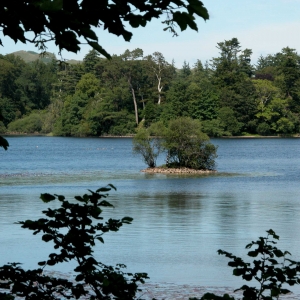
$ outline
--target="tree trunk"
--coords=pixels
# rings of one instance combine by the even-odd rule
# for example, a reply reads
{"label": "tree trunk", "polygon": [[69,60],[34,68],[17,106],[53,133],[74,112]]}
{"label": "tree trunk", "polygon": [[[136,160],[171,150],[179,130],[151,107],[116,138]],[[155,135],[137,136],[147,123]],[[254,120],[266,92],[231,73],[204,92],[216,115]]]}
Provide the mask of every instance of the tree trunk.
{"label": "tree trunk", "polygon": [[138,126],[139,122],[138,115],[138,111],[136,99],[135,93],[134,89],[130,83],[130,87],[132,94],[134,104],[135,114],[136,123]]}
{"label": "tree trunk", "polygon": [[158,87],[157,85],[158,93],[158,105],[162,104],[161,103],[161,92],[163,88],[163,86],[161,86],[161,77],[156,74],[156,76],[158,80]]}

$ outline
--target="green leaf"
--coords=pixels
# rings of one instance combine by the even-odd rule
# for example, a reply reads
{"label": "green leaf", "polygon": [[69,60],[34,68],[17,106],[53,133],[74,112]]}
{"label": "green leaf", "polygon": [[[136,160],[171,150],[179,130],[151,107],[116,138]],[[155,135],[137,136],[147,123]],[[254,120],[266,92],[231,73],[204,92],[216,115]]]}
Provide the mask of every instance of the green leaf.
{"label": "green leaf", "polygon": [[75,196],[74,198],[79,201],[82,202],[86,202],[85,199],[84,199],[80,196]]}
{"label": "green leaf", "polygon": [[248,281],[252,280],[253,277],[252,274],[245,274],[244,276],[243,274],[243,279],[246,279],[244,280]]}
{"label": "green leaf", "polygon": [[[200,300],[222,300],[222,299],[225,300],[233,300],[235,299],[227,294],[222,295],[224,296],[219,296],[212,293],[205,293]],[[199,300],[198,298],[188,298],[191,300]]]}
{"label": "green leaf", "polygon": [[85,277],[81,274],[78,274],[75,278],[76,281],[82,281],[84,278]]}
{"label": "green leaf", "polygon": [[209,15],[207,9],[204,7],[202,2],[197,0],[189,0],[189,3],[188,7],[189,11],[191,10],[189,8],[192,8],[192,13],[194,13],[201,17],[205,20],[207,20],[209,19]]}
{"label": "green leaf", "polygon": [[3,147],[6,151],[9,146],[9,144],[6,139],[1,136],[0,137],[0,147]]}
{"label": "green leaf", "polygon": [[111,57],[109,53],[105,51],[103,47],[102,47],[96,42],[92,41],[88,41],[88,43],[92,48],[96,50],[101,54],[106,57],[106,58],[111,59]]}
{"label": "green leaf", "polygon": [[238,276],[239,276],[243,275],[245,271],[242,269],[234,269],[233,271],[233,275]]}
{"label": "green leaf", "polygon": [[112,184],[108,184],[108,186],[109,186],[116,191],[118,189]]}
{"label": "green leaf", "polygon": [[89,28],[86,28],[84,27],[80,29],[80,31],[84,37],[86,37],[96,41],[98,40],[97,36],[94,31]]}
{"label": "green leaf", "polygon": [[47,203],[52,201],[56,199],[55,196],[52,195],[47,193],[43,193],[45,194],[41,194],[40,199],[42,199],[43,202]]}
{"label": "green leaf", "polygon": [[16,43],[19,40],[23,42],[23,43],[27,43],[26,42],[24,34],[24,30],[19,26],[14,26],[9,27],[5,27],[3,30],[3,34],[10,36]]}
{"label": "green leaf", "polygon": [[109,187],[102,187],[96,190],[97,194],[99,192],[107,192],[112,190],[110,189],[114,189],[115,191],[117,190],[115,186],[111,184],[106,185]]}
{"label": "green leaf", "polygon": [[252,247],[253,246],[253,242],[249,244],[247,244],[245,248],[248,249]]}
{"label": "green leaf", "polygon": [[97,237],[97,241],[98,240],[102,243],[104,244],[104,239],[101,237]]}
{"label": "green leaf", "polygon": [[277,260],[273,259],[268,259],[269,261],[270,262],[274,265],[278,264]]}
{"label": "green leaf", "polygon": [[273,253],[274,253],[276,257],[283,257],[284,255],[282,251],[278,249],[274,250]]}
{"label": "green leaf", "polygon": [[53,260],[48,260],[47,263],[47,265],[52,266],[56,264],[57,263]]}
{"label": "green leaf", "polygon": [[50,1],[39,1],[38,4],[41,10],[44,11],[57,11],[62,9],[63,7],[63,0],[52,0]]}
{"label": "green leaf", "polygon": [[65,199],[66,198],[62,195],[59,195],[55,194],[53,195],[57,197],[59,201],[64,201]]}
{"label": "green leaf", "polygon": [[99,203],[99,206],[110,207],[115,207],[107,201],[105,200],[102,201]]}
{"label": "green leaf", "polygon": [[133,218],[129,217],[124,217],[123,219],[122,217],[122,222],[126,224],[131,224],[131,223],[133,220]]}
{"label": "green leaf", "polygon": [[42,240],[46,242],[48,242],[53,239],[53,236],[50,234],[45,234],[42,236]]}
{"label": "green leaf", "polygon": [[106,192],[111,191],[111,188],[110,188],[103,187],[98,189],[96,190],[97,194],[99,192]]}
{"label": "green leaf", "polygon": [[130,14],[126,17],[126,21],[128,20],[130,25],[134,28],[136,28],[140,26],[141,26],[145,27],[146,23],[146,19],[142,16],[131,14]]}
{"label": "green leaf", "polygon": [[187,23],[185,15],[182,15],[184,14],[178,11],[174,13],[173,14],[173,19],[179,26],[182,32],[183,31],[187,28]]}
{"label": "green leaf", "polygon": [[23,222],[18,222],[18,224],[24,224],[25,226],[29,226],[33,224],[35,222],[31,220],[26,220]]}
{"label": "green leaf", "polygon": [[258,254],[258,252],[256,251],[249,251],[248,254],[248,256],[252,257],[256,257]]}
{"label": "green leaf", "polygon": [[275,239],[279,240],[279,236],[277,234],[276,236],[275,230],[274,232],[272,229],[265,231]]}
{"label": "green leaf", "polygon": [[280,292],[281,290],[281,294],[287,294],[291,292],[290,290],[286,289],[281,289]]}
{"label": "green leaf", "polygon": [[132,33],[128,31],[124,30],[123,29],[122,35],[124,39],[124,40],[129,42],[130,41],[132,37]]}

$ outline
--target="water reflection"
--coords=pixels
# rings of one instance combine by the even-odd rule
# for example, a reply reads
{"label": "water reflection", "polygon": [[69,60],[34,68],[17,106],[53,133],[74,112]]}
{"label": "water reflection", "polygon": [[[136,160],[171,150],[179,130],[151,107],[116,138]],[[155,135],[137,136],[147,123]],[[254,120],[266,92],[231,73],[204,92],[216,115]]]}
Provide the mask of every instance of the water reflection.
{"label": "water reflection", "polygon": [[188,211],[192,209],[200,209],[201,204],[199,200],[205,196],[199,194],[198,196],[180,192],[171,192],[169,193],[154,193],[150,195],[142,193],[138,193],[137,198],[145,203],[147,200],[147,203],[157,207],[158,208],[165,209],[176,212],[178,211],[181,212]]}

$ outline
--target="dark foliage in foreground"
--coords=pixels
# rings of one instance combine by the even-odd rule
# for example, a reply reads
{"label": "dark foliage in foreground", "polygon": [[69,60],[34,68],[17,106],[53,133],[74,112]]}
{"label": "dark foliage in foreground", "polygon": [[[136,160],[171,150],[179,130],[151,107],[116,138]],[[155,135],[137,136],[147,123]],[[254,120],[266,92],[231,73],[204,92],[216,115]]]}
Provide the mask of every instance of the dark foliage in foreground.
{"label": "dark foliage in foreground", "polygon": [[[0,289],[1,287],[0,299],[13,299],[17,296],[27,299],[77,299],[83,296],[93,299],[134,299],[138,288],[138,283],[143,283],[148,275],[144,273],[126,273],[122,270],[127,266],[119,264],[115,267],[105,265],[95,260],[93,253],[93,248],[97,241],[104,242],[102,235],[110,231],[118,231],[123,224],[130,224],[133,218],[125,217],[120,220],[110,219],[103,223],[101,215],[102,211],[101,207],[113,207],[110,203],[105,200],[108,191],[115,188],[112,184],[82,196],[75,196],[76,202],[72,203],[66,200],[64,196],[58,195],[42,194],[41,199],[46,203],[56,200],[61,202],[60,208],[56,209],[49,208],[43,212],[46,217],[35,221],[29,220],[18,222],[24,228],[33,230],[33,234],[42,233],[42,241],[47,242],[53,241],[56,252],[49,254],[48,259],[37,264],[41,267],[33,270],[23,270],[19,263],[11,263],[0,267]],[[73,280],[47,275],[47,267],[70,261],[75,261],[77,265],[74,271],[76,275]]]}
{"label": "dark foliage in foreground", "polygon": [[[279,240],[279,236],[271,229],[267,231],[267,237],[260,237],[257,241],[253,241],[245,247],[250,250],[254,245],[255,249],[248,252],[248,257],[255,258],[252,263],[246,263],[243,259],[223,250],[218,251],[219,255],[224,255],[230,259],[229,266],[233,268],[233,275],[241,277],[248,282],[254,280],[257,282],[253,286],[246,284],[234,291],[243,291],[243,300],[268,300],[279,299],[280,295],[284,295],[291,292],[283,286],[300,284],[300,263],[292,260],[287,257],[291,254],[287,251],[283,251],[274,246],[277,242],[274,240]],[[226,294],[222,296],[217,296],[208,292],[200,300],[235,299]]]}

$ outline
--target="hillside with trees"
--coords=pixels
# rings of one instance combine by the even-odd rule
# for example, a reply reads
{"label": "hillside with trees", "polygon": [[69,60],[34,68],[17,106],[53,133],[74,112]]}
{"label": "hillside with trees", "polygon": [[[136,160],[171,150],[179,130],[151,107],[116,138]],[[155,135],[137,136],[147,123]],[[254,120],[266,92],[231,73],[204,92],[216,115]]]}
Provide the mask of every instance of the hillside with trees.
{"label": "hillside with trees", "polygon": [[0,133],[39,133],[66,136],[84,136],[123,135],[134,134],[141,121],[146,128],[157,122],[167,123],[180,117],[188,117],[201,122],[202,131],[212,137],[253,134],[266,135],[289,135],[299,133],[300,89],[300,57],[295,49],[287,47],[276,53],[260,57],[255,65],[251,62],[252,49],[244,49],[236,38],[217,43],[219,55],[205,62],[198,61],[192,66],[185,62],[181,68],[177,69],[173,62],[167,61],[162,53],[155,52],[151,55],[145,56],[142,49],[127,50],[121,55],[113,55],[111,59],[106,58],[93,49],[84,58],[82,63],[73,64],[57,61],[55,57],[45,62],[40,59],[26,63],[20,56],[11,54],[0,57],[0,110],[1,114]]}

